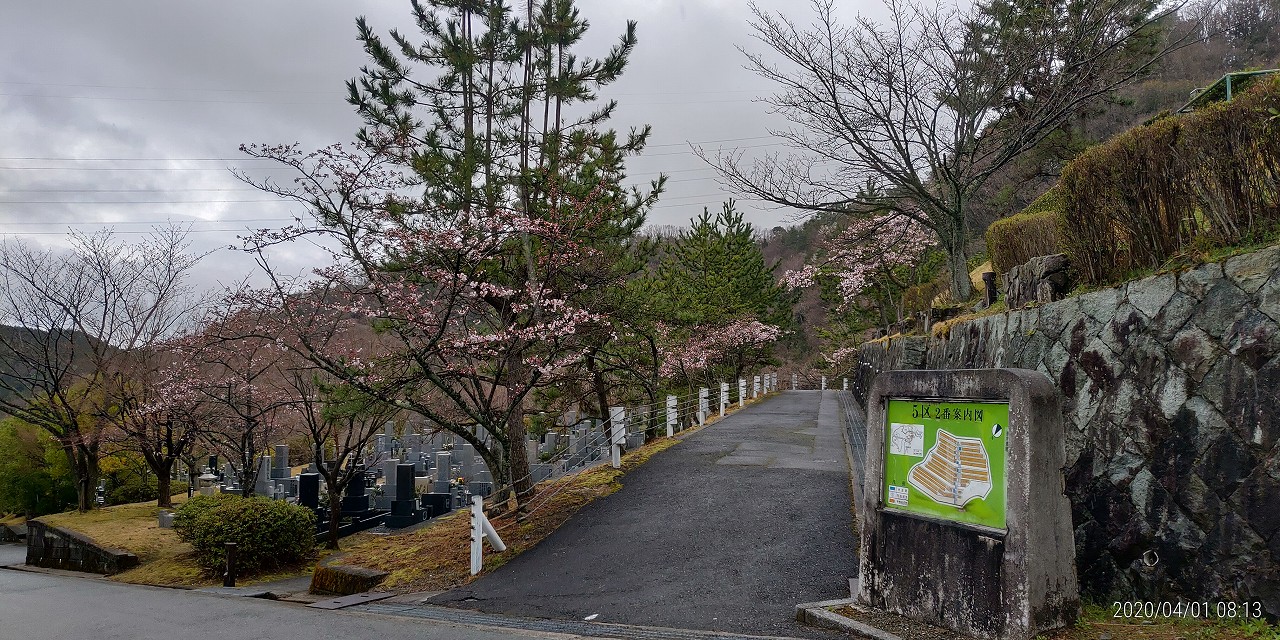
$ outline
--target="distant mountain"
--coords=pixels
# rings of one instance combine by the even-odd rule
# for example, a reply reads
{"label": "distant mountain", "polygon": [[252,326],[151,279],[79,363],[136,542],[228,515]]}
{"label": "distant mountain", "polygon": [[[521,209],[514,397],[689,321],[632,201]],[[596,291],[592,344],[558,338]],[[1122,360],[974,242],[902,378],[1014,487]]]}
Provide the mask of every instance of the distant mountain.
{"label": "distant mountain", "polygon": [[[90,350],[91,340],[84,335],[65,331],[65,336],[51,341],[49,332],[19,327],[0,325],[0,401],[12,401],[31,392],[30,384],[26,381],[40,377],[40,368],[31,364],[46,361],[46,357],[54,362],[83,361]],[[4,409],[0,405],[0,415],[6,415]],[[28,357],[20,357],[20,353],[25,353]]]}

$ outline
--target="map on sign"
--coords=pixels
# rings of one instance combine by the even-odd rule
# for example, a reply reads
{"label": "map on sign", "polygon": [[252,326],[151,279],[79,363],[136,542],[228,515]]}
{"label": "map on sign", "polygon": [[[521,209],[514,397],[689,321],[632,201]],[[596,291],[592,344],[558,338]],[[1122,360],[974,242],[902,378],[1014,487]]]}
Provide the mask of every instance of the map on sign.
{"label": "map on sign", "polygon": [[937,519],[973,524],[1004,530],[1006,492],[1005,477],[1008,406],[1007,402],[890,398],[887,403],[884,430],[884,473],[881,497],[883,508],[908,512]]}
{"label": "map on sign", "polygon": [[925,456],[923,461],[912,467],[908,475],[908,481],[910,485],[939,503],[962,507],[971,500],[985,498],[989,495],[992,487],[989,459],[983,442],[976,438],[959,438],[939,428],[934,446]]}
{"label": "map on sign", "polygon": [[924,451],[924,426],[919,424],[912,424],[892,423],[891,430],[890,452],[897,455],[923,456]]}

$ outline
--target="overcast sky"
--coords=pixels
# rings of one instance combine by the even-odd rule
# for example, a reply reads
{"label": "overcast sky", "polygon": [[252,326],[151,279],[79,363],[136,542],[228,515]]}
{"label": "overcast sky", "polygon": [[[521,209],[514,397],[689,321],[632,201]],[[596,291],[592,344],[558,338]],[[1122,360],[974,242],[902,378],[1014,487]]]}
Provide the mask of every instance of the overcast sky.
{"label": "overcast sky", "polygon": [[[0,27],[0,92],[0,235],[49,244],[63,243],[69,224],[88,231],[111,225],[120,233],[139,233],[156,221],[193,220],[198,249],[230,245],[244,229],[284,224],[298,210],[281,204],[233,179],[229,166],[266,176],[263,163],[239,159],[238,144],[300,142],[305,149],[351,139],[359,123],[344,99],[344,85],[366,61],[355,37],[354,18],[364,14],[376,30],[413,32],[407,0],[307,0],[195,2],[184,0],[13,0],[6,3]],[[628,162],[631,177],[642,184],[666,171],[670,189],[648,219],[651,225],[684,225],[706,205],[714,210],[728,196],[715,181],[715,173],[687,150],[690,141],[715,149],[741,147],[750,155],[780,149],[767,130],[786,126],[757,101],[774,87],[742,68],[745,60],[735,46],[760,49],[749,33],[747,3],[736,0],[580,0],[577,5],[592,25],[580,55],[599,56],[615,43],[629,18],[639,21],[639,45],[623,78],[603,93],[621,102],[612,126],[620,130],[648,123],[655,129],[648,152]],[[246,256],[223,249],[206,261],[201,277],[203,286],[239,280],[254,268]],[[787,223],[791,214],[742,201],[749,220],[763,228]],[[807,1],[760,0],[762,8],[785,11],[806,24],[812,14]],[[862,6],[845,1],[842,14],[883,11],[879,4]],[[308,268],[311,256],[282,256],[297,272]]]}

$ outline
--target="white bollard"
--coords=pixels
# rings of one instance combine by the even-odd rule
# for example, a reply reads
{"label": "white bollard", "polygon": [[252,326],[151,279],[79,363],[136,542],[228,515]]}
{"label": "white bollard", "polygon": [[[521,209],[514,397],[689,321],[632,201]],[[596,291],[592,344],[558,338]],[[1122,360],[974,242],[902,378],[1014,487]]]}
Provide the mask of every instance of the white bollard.
{"label": "white bollard", "polygon": [[609,428],[611,447],[611,461],[613,469],[620,468],[620,464],[621,448],[625,441],[625,409],[622,407],[610,407],[610,413]]}
{"label": "white bollard", "polygon": [[843,385],[842,390],[847,391],[848,391],[848,380],[847,378],[843,378]]}
{"label": "white bollard", "polygon": [[506,551],[506,546],[483,511],[483,497],[479,495],[472,496],[471,515],[471,575],[477,575],[482,569],[483,543],[486,538],[495,551],[499,553]]}
{"label": "white bollard", "polygon": [[698,422],[700,426],[705,424],[706,420],[709,415],[709,388],[699,388]]}
{"label": "white bollard", "polygon": [[753,377],[752,395],[752,399],[758,398],[760,394],[761,388],[761,377],[757,375]]}
{"label": "white bollard", "polygon": [[739,386],[738,395],[740,408],[745,407],[746,391],[746,383],[745,379],[739,378]]}
{"label": "white bollard", "polygon": [[729,402],[729,384],[723,381],[720,385],[720,394],[719,413],[720,417],[724,417],[726,413],[726,409]]}
{"label": "white bollard", "polygon": [[821,385],[820,390],[825,391],[827,386],[827,380],[826,376],[822,376],[821,381]]}
{"label": "white bollard", "polygon": [[798,374],[792,374],[791,379],[791,390],[798,390]]}
{"label": "white bollard", "polygon": [[677,424],[678,418],[678,413],[677,406],[678,400],[677,396],[672,395],[668,395],[666,401],[666,411],[667,413],[666,426],[667,437],[673,437]]}

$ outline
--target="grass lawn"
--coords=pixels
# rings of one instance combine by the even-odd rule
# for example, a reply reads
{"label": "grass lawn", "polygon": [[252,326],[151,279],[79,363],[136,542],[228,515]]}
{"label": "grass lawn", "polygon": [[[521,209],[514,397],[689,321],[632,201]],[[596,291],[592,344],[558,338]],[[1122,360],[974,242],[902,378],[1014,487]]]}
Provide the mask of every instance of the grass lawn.
{"label": "grass lawn", "polygon": [[[221,576],[208,573],[196,564],[191,546],[180,540],[174,530],[159,528],[158,523],[159,508],[154,501],[101,508],[85,513],[72,512],[43,516],[39,520],[50,525],[69,529],[88,536],[100,545],[130,551],[139,557],[139,566],[111,577],[115,581],[170,587],[190,587],[195,588],[222,585]],[[314,566],[313,562],[302,567],[238,580],[236,585],[241,586],[309,574]],[[173,496],[175,507],[186,501],[186,494]]]}
{"label": "grass lawn", "polygon": [[[69,529],[84,534],[103,546],[126,550],[138,556],[140,566],[111,577],[122,582],[163,586],[208,586],[216,583],[214,576],[203,576],[200,568],[195,564],[190,545],[180,541],[173,529],[161,529],[158,525],[159,508],[153,501],[100,508],[84,513],[72,512],[43,516],[39,520],[50,525]],[[186,494],[173,497],[175,507],[186,500]]]}

